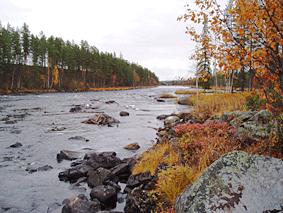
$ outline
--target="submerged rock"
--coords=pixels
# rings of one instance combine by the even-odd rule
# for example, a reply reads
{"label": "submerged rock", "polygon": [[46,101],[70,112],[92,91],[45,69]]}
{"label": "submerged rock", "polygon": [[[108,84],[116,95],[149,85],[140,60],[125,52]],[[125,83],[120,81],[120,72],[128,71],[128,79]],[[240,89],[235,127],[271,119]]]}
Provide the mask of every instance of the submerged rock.
{"label": "submerged rock", "polygon": [[57,161],[60,162],[63,160],[75,160],[83,156],[84,155],[80,152],[67,150],[61,150],[60,153],[57,154]]}
{"label": "submerged rock", "polygon": [[95,116],[87,120],[82,122],[83,123],[88,124],[101,125],[105,125],[112,126],[110,125],[115,124],[120,123],[120,121],[104,113],[97,113]]}
{"label": "submerged rock", "polygon": [[121,114],[119,115],[123,117],[124,116],[129,116],[129,113],[125,111],[121,111],[119,114]]}
{"label": "submerged rock", "polygon": [[23,146],[23,145],[19,142],[16,143],[9,146],[11,148],[17,148]]}
{"label": "submerged rock", "polygon": [[87,142],[90,140],[86,138],[81,136],[73,136],[75,137],[70,137],[69,140],[78,140]]}
{"label": "submerged rock", "polygon": [[125,149],[130,150],[138,150],[140,147],[138,143],[132,143],[127,145],[123,148]]}
{"label": "submerged rock", "polygon": [[49,130],[49,132],[53,132],[62,131],[66,129],[65,127],[58,127],[56,126],[52,128]]}
{"label": "submerged rock", "polygon": [[117,103],[117,102],[113,100],[108,100],[110,101],[106,101],[105,104],[110,104]]}
{"label": "submerged rock", "polygon": [[156,99],[157,102],[165,102],[165,100],[161,99]]}
{"label": "submerged rock", "polygon": [[279,212],[283,211],[283,161],[279,159],[249,154],[241,151],[234,151],[223,156],[209,167],[197,181],[184,192],[178,199],[176,205],[176,213],[202,212]]}
{"label": "submerged rock", "polygon": [[167,115],[163,114],[165,115],[160,115],[156,117],[158,120],[163,120],[170,116],[171,115]]}
{"label": "submerged rock", "polygon": [[94,213],[99,211],[100,209],[100,205],[99,201],[95,200],[89,201],[85,195],[81,194],[74,198],[68,199],[67,199],[62,203],[65,204],[62,209],[62,213]]}
{"label": "submerged rock", "polygon": [[82,112],[82,107],[78,105],[74,106],[76,107],[71,108],[69,112],[74,113]]}

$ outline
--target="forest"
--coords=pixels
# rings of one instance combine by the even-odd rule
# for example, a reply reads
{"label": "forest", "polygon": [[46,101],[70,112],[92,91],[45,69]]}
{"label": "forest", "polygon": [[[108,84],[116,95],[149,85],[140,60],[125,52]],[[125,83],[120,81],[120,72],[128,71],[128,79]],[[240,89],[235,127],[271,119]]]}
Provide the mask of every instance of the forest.
{"label": "forest", "polygon": [[119,57],[115,54],[99,51],[96,47],[91,45],[86,41],[81,41],[79,45],[72,41],[65,41],[61,38],[52,36],[48,37],[42,32],[38,35],[32,34],[27,24],[25,24],[20,28],[15,28],[9,25],[5,26],[0,25],[0,89],[3,91],[40,90],[75,91],[87,90],[91,88],[120,87],[126,87],[149,86],[157,85],[159,81],[155,74],[148,69],[137,64],[128,62],[120,55]]}

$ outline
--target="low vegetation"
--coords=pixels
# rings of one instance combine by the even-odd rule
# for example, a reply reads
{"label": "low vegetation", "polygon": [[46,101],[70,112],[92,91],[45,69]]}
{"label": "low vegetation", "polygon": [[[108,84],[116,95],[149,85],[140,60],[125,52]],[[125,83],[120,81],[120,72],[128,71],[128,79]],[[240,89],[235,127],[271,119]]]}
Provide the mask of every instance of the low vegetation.
{"label": "low vegetation", "polygon": [[174,165],[178,163],[180,159],[178,154],[174,147],[168,143],[164,142],[166,143],[158,144],[155,147],[148,151],[144,153],[142,157],[138,163],[136,165],[133,171],[133,175],[148,172],[152,173],[150,174],[154,176],[157,172],[158,166],[161,164],[165,164],[169,166],[170,166]]}
{"label": "low vegetation", "polygon": [[[167,140],[157,144],[150,150],[142,155],[140,160],[134,169],[134,174],[137,174],[149,171],[153,175],[157,176],[157,182],[154,190],[150,191],[151,197],[153,193],[156,198],[158,208],[165,212],[174,212],[174,207],[177,197],[203,173],[203,171],[224,154],[236,150],[240,150],[252,153],[275,157],[283,159],[283,153],[282,136],[278,135],[278,132],[271,132],[269,136],[257,140],[251,139],[248,135],[244,137],[240,137],[237,131],[237,127],[231,124],[229,118],[227,121],[219,119],[223,113],[234,111],[242,111],[251,109],[260,111],[265,106],[261,99],[254,94],[246,93],[226,94],[213,94],[209,95],[203,94],[191,98],[195,108],[192,115],[204,118],[205,122],[201,119],[197,122],[179,124],[173,128],[176,136],[176,140],[170,141]],[[277,122],[278,128],[282,127],[282,115],[273,119]],[[203,115],[205,112],[205,120]]]}
{"label": "low vegetation", "polygon": [[247,109],[246,104],[246,100],[250,95],[250,93],[246,92],[244,93],[237,93],[229,94],[231,93],[215,94],[210,94],[206,95],[206,94],[195,95],[189,98],[190,101],[195,108],[194,109],[193,113],[199,117],[203,119],[206,119],[212,116],[216,115],[220,115],[224,113],[224,112],[239,111],[243,111]]}

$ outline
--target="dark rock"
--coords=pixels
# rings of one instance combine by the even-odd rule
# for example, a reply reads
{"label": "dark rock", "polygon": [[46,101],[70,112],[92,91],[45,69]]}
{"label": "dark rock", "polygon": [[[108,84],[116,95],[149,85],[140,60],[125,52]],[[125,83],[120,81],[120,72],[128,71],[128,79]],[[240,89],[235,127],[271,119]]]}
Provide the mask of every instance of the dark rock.
{"label": "dark rock", "polygon": [[37,169],[32,167],[28,167],[24,170],[31,174],[37,172]]}
{"label": "dark rock", "polygon": [[155,177],[153,176],[148,172],[144,173],[143,173],[136,175],[131,175],[128,180],[127,183],[126,187],[132,189],[136,187],[141,185],[145,185],[151,182],[152,181],[154,181]]}
{"label": "dark rock", "polygon": [[38,166],[37,171],[47,171],[53,169],[53,167],[49,165],[45,165],[43,166],[39,167]]}
{"label": "dark rock", "polygon": [[16,129],[11,131],[10,132],[10,133],[15,134],[19,134],[23,131]]}
{"label": "dark rock", "polygon": [[103,168],[99,168],[96,170],[90,170],[88,173],[88,178],[87,180],[88,186],[92,188],[103,184],[105,180],[109,177],[111,172],[108,170]]}
{"label": "dark rock", "polygon": [[11,147],[9,148],[17,148],[23,146],[20,142],[18,142],[9,146]]}
{"label": "dark rock", "polygon": [[165,102],[165,100],[161,99],[156,99],[158,103],[159,102]]}
{"label": "dark rock", "polygon": [[107,208],[112,208],[116,207],[117,197],[117,193],[114,187],[107,185],[108,186],[102,185],[98,186],[97,186],[92,189],[90,195],[91,199],[96,199],[100,201],[103,208],[109,209]]}
{"label": "dark rock", "polygon": [[68,169],[62,172],[60,172],[58,176],[60,181],[71,181],[69,182],[74,183],[78,181],[78,179],[82,178],[83,177],[87,177],[87,175],[88,171],[92,169],[92,168],[86,165],[78,165],[78,166]]}
{"label": "dark rock", "polygon": [[241,151],[234,151],[223,156],[212,164],[190,187],[185,190],[177,200],[176,207],[176,213],[197,212],[278,212],[282,212],[282,202],[283,186],[282,182],[283,178],[283,161],[279,159],[249,154]]}
{"label": "dark rock", "polygon": [[90,140],[86,138],[81,136],[73,136],[75,137],[70,137],[69,140],[78,140],[87,142]]}
{"label": "dark rock", "polygon": [[110,104],[117,103],[117,102],[113,100],[110,100],[105,102],[106,104]]}
{"label": "dark rock", "polygon": [[16,124],[18,122],[15,120],[9,120],[5,121],[5,124]]}
{"label": "dark rock", "polygon": [[110,125],[115,124],[120,123],[120,121],[104,113],[97,113],[95,116],[87,120],[82,122],[83,123],[88,124],[101,125],[105,125],[112,126]]}
{"label": "dark rock", "polygon": [[98,168],[100,167],[108,169],[112,168],[122,163],[121,159],[120,159],[117,157],[115,152],[104,152],[97,154],[99,153],[94,152],[90,152],[85,155],[85,159],[87,160],[87,164],[93,167],[94,168]]}
{"label": "dark rock", "polygon": [[126,158],[122,160],[123,163],[127,163],[130,171],[132,171],[137,162],[137,159],[134,157],[130,158]]}
{"label": "dark rock", "polygon": [[125,149],[130,150],[138,150],[140,147],[138,143],[132,143],[127,145],[123,148]]}
{"label": "dark rock", "polygon": [[125,111],[121,111],[120,114],[120,116],[129,116],[129,113]]}
{"label": "dark rock", "polygon": [[81,106],[78,105],[70,109],[70,112],[73,113],[77,113],[82,111],[82,110]]}
{"label": "dark rock", "polygon": [[58,127],[56,126],[49,130],[49,132],[51,132],[62,131],[66,129],[65,127]]}
{"label": "dark rock", "polygon": [[142,213],[155,212],[155,202],[148,196],[148,192],[144,190],[140,187],[136,187],[138,188],[134,188],[128,195],[126,200],[126,204],[124,209],[125,213],[138,213],[136,212]]}
{"label": "dark rock", "polygon": [[118,176],[125,173],[129,173],[130,172],[129,168],[129,164],[127,163],[123,163],[121,164],[120,164],[116,166],[111,169],[111,175],[114,176]]}
{"label": "dark rock", "polygon": [[106,180],[104,183],[104,185],[108,185],[112,187],[116,190],[117,194],[120,190],[121,192],[121,186],[117,183],[110,180]]}
{"label": "dark rock", "polygon": [[157,116],[158,121],[159,120],[163,120],[170,116],[171,115],[164,115],[166,114]]}
{"label": "dark rock", "polygon": [[69,199],[67,199],[62,203],[65,204],[62,209],[62,213],[94,213],[99,211],[100,209],[100,205],[99,201],[95,200],[89,201],[85,195],[82,194],[77,197]]}
{"label": "dark rock", "polygon": [[61,150],[60,153],[57,154],[57,161],[60,162],[63,160],[75,160],[83,156],[84,155],[80,152],[67,150]]}

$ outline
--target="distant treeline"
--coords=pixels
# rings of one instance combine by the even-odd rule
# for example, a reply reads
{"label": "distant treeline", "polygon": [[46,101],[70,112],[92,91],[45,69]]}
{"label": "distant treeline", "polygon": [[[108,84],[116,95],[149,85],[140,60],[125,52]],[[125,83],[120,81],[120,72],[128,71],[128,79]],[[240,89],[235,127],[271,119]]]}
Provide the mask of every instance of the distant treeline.
{"label": "distant treeline", "polygon": [[25,24],[20,28],[12,28],[9,24],[5,27],[0,24],[0,89],[10,90],[31,89],[46,89],[69,90],[81,90],[95,87],[150,86],[158,84],[158,79],[153,72],[135,63],[130,63],[121,56],[117,57],[116,54],[101,52],[94,46],[89,45],[87,41],[81,41],[80,46],[72,41],[64,41],[62,38],[51,36],[47,38],[42,31],[39,35],[31,34],[29,27]]}

